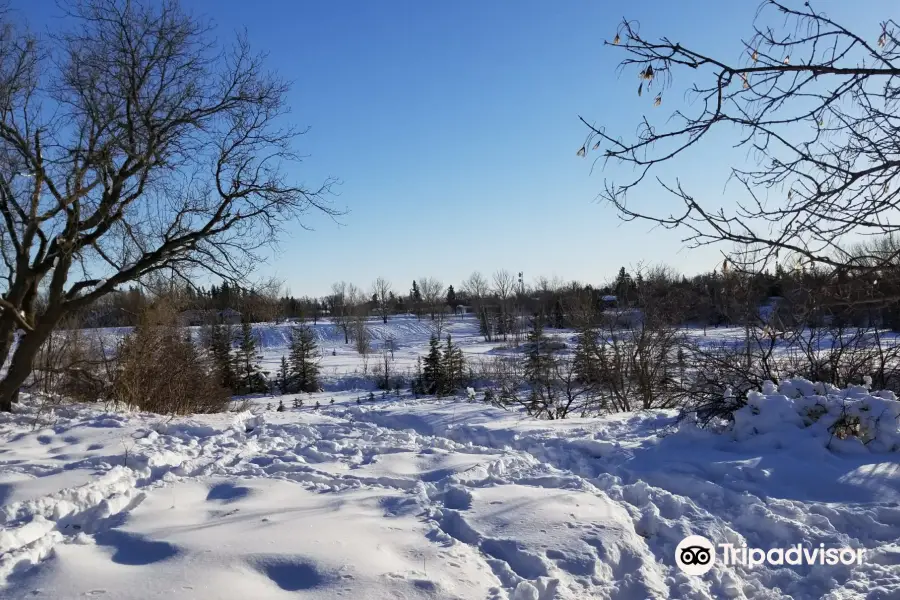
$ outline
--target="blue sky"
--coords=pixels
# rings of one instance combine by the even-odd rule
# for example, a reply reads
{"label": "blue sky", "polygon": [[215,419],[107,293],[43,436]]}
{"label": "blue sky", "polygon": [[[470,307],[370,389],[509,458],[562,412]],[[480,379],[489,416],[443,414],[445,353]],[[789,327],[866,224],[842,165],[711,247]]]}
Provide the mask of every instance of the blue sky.
{"label": "blue sky", "polygon": [[[622,16],[640,21],[644,33],[664,35],[736,59],[740,53],[740,38],[748,35],[757,2],[665,1],[624,2],[511,0],[440,2],[409,0],[302,1],[184,0],[189,9],[212,16],[222,39],[245,27],[254,48],[269,52],[269,65],[294,83],[289,99],[295,124],[312,128],[300,141],[300,150],[309,156],[294,174],[312,186],[332,175],[342,180],[335,203],[349,211],[337,224],[313,214],[307,222],[315,231],[292,228],[262,273],[281,277],[294,295],[325,295],[333,281],[348,280],[366,289],[377,276],[387,277],[398,291],[407,291],[413,279],[429,275],[454,286],[475,269],[488,273],[500,268],[524,272],[528,281],[541,274],[600,284],[622,266],[660,261],[690,273],[712,268],[719,261],[717,249],[685,250],[678,233],[654,230],[645,224],[620,222],[611,208],[595,201],[605,176],[576,154],[587,132],[577,119],[579,113],[629,135],[642,114],[653,112],[652,97],[636,97],[637,74],[615,70],[622,55],[602,45],[614,36]],[[660,173],[680,178],[713,202],[729,202],[724,186],[729,152],[710,146]],[[38,28],[58,12],[51,0],[12,3]],[[657,187],[648,184],[635,198],[651,205],[668,202]]]}

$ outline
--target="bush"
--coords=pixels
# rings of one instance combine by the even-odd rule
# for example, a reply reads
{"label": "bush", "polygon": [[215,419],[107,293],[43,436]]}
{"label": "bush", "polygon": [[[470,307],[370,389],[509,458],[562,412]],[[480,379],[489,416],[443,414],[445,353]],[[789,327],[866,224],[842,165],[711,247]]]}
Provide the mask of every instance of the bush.
{"label": "bush", "polygon": [[171,314],[165,310],[158,310],[142,315],[138,326],[121,343],[117,358],[117,370],[113,385],[113,395],[116,402],[145,411],[167,414],[210,413],[225,411],[230,400],[230,393],[220,385],[217,375],[208,360],[201,356],[195,346],[175,324]]}

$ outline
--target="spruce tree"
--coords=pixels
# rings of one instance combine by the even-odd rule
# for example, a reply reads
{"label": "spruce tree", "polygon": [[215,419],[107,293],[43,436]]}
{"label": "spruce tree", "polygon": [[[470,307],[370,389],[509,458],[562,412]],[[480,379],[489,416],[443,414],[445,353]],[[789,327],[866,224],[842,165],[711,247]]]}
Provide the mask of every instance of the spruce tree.
{"label": "spruce tree", "polygon": [[235,392],[238,388],[238,383],[234,367],[234,359],[232,353],[232,344],[233,334],[232,327],[219,321],[213,324],[210,335],[210,348],[214,364],[222,387]]}
{"label": "spruce tree", "polygon": [[578,381],[583,384],[590,384],[597,383],[599,378],[599,359],[601,355],[600,349],[598,343],[598,334],[596,330],[589,326],[581,329],[577,335],[576,347],[574,353],[574,372]]}
{"label": "spruce tree", "polygon": [[441,368],[441,377],[440,382],[441,388],[440,392],[446,394],[451,394],[462,386],[464,378],[465,361],[461,350],[458,346],[453,344],[451,336],[448,333],[447,342],[443,352]]}
{"label": "spruce tree", "polygon": [[417,318],[421,317],[420,316],[420,309],[422,297],[416,281],[413,279],[412,287],[410,293],[410,302],[412,306],[414,312]]}
{"label": "spruce tree", "polygon": [[282,356],[281,359],[278,375],[278,385],[281,394],[291,393],[290,376],[290,370],[286,356]]}
{"label": "spruce tree", "polygon": [[447,289],[446,300],[446,304],[450,307],[451,311],[455,313],[459,304],[454,288],[451,284]]}
{"label": "spruce tree", "polygon": [[424,376],[421,356],[417,357],[415,374],[412,380],[411,389],[412,394],[417,398],[421,395],[424,395],[423,382]]}
{"label": "spruce tree", "polygon": [[235,357],[239,384],[239,393],[246,394],[264,392],[267,388],[266,382],[258,361],[262,358],[257,353],[256,341],[253,335],[251,324],[249,320],[243,319],[241,326],[240,344]]}
{"label": "spruce tree", "polygon": [[561,300],[557,299],[554,305],[553,315],[554,323],[554,328],[559,329],[564,329],[566,324],[564,312]]}
{"label": "spruce tree", "polygon": [[550,354],[548,341],[543,331],[543,317],[539,315],[532,320],[532,328],[527,337],[528,342],[525,365],[525,380],[534,385],[545,383],[549,381],[552,361]]}
{"label": "spruce tree", "polygon": [[423,362],[422,379],[422,392],[427,395],[436,394],[442,391],[443,381],[442,355],[437,336],[432,336],[430,340],[430,347],[429,352]]}
{"label": "spruce tree", "polygon": [[290,386],[293,391],[306,392],[315,392],[319,390],[318,376],[319,372],[318,360],[319,354],[314,334],[311,328],[304,325],[292,329],[290,349]]}

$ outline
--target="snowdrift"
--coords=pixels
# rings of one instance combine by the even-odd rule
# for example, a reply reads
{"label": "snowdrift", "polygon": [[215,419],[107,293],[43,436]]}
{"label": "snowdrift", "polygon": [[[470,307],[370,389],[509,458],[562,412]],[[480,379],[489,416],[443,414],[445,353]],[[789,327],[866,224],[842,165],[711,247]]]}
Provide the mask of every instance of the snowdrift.
{"label": "snowdrift", "polygon": [[730,432],[738,440],[754,440],[754,445],[776,448],[789,448],[797,444],[819,444],[835,451],[847,453],[894,452],[900,450],[900,403],[892,391],[869,392],[868,386],[853,386],[842,390],[828,384],[811,382],[804,379],[796,378],[783,381],[778,387],[772,382],[765,382],[762,391],[752,391],[747,394],[746,405],[735,412]]}

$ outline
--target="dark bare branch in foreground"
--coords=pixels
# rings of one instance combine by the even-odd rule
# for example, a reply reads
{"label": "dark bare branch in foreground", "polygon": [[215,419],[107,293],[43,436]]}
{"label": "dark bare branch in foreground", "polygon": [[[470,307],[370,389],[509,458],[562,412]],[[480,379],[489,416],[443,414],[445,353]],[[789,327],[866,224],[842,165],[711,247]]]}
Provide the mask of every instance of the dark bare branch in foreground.
{"label": "dark bare branch in foreground", "polygon": [[[606,165],[618,163],[633,166],[635,174],[625,181],[607,182],[600,196],[614,205],[624,220],[642,220],[685,232],[685,241],[692,247],[726,242],[762,248],[748,267],[758,269],[785,259],[857,270],[879,268],[878,256],[856,257],[842,250],[842,240],[850,234],[893,235],[900,227],[896,212],[900,198],[896,177],[900,169],[900,114],[897,110],[900,91],[900,52],[895,21],[888,19],[864,32],[852,31],[806,3],[796,8],[778,1],[768,0],[758,12],[752,36],[742,42],[744,59],[734,63],[665,37],[655,40],[644,36],[636,22],[624,21],[610,46],[625,54],[622,70],[639,74],[638,93],[658,107],[684,93],[689,101],[663,121],[644,116],[634,138],[620,138],[611,124],[599,127],[582,118],[590,132],[579,156],[595,151]],[[721,208],[722,202],[705,191],[685,189],[680,181],[661,181],[655,174],[659,166],[682,157],[696,157],[695,151],[715,152],[711,135],[736,134],[735,145],[748,149],[751,163],[731,169],[730,179],[739,185],[739,197],[733,209]],[[649,185],[656,180],[662,192],[675,200],[676,207],[654,213],[631,201],[630,192]]]}

